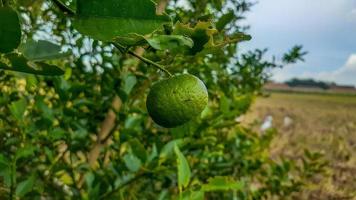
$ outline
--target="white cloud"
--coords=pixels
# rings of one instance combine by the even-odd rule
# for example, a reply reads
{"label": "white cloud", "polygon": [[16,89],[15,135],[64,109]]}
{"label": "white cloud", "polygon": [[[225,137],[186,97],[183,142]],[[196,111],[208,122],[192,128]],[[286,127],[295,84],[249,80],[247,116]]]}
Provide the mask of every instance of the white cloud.
{"label": "white cloud", "polygon": [[315,79],[318,79],[326,81],[333,81],[340,84],[351,84],[356,86],[356,54],[351,54],[353,55],[350,55],[345,64],[345,65],[340,68],[333,71],[327,72],[322,72],[314,74]]}
{"label": "white cloud", "polygon": [[272,80],[279,82],[283,82],[295,77],[295,73],[292,72],[294,66],[290,65],[288,65],[281,69],[279,69],[279,68],[272,71]]}
{"label": "white cloud", "polygon": [[247,16],[247,23],[253,27],[248,31],[254,38],[250,41],[242,44],[247,49],[269,47],[269,55],[281,55],[288,49],[295,44],[301,44],[309,53],[305,58],[305,62],[279,69],[273,70],[273,79],[279,81],[284,81],[294,77],[305,78],[312,78],[338,82],[341,84],[352,84],[356,85],[355,57],[350,54],[356,55],[355,49],[356,43],[355,37],[356,33],[356,0],[270,0],[263,0],[258,3]]}
{"label": "white cloud", "polygon": [[280,82],[285,81],[294,77],[303,78],[312,78],[316,80],[320,80],[330,82],[335,82],[339,84],[354,85],[356,86],[356,54],[351,54],[348,58],[345,64],[341,67],[337,69],[332,71],[312,72],[304,72],[303,74],[295,76],[291,71],[293,67],[294,66],[288,66],[284,69],[281,69],[273,73],[273,80]]}

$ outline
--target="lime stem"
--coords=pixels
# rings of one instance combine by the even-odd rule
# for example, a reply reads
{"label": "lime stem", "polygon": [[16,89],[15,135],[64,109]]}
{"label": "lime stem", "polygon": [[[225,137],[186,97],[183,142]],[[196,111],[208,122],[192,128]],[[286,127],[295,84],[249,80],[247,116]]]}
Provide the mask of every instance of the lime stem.
{"label": "lime stem", "polygon": [[149,65],[151,65],[166,73],[171,77],[172,77],[172,75],[168,70],[164,68],[165,67],[155,62],[144,57],[139,55],[133,51],[128,49],[121,45],[117,43],[112,43],[114,46],[120,50],[120,52],[125,53],[125,52],[139,59],[145,63]]}

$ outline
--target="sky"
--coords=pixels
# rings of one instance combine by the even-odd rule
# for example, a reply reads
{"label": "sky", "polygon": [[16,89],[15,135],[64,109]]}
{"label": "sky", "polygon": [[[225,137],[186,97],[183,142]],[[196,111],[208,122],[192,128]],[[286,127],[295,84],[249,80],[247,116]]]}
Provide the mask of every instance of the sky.
{"label": "sky", "polygon": [[294,77],[303,78],[312,78],[325,81],[334,82],[341,84],[356,85],[356,0],[260,0],[246,16],[246,22],[251,25],[251,29],[247,32],[253,36],[252,40],[241,45],[242,49],[269,48],[269,56],[275,55],[279,57],[293,46],[297,44],[303,45],[304,49],[309,52],[305,57],[305,62],[285,66],[284,69],[274,70],[272,79],[279,82],[285,81]]}

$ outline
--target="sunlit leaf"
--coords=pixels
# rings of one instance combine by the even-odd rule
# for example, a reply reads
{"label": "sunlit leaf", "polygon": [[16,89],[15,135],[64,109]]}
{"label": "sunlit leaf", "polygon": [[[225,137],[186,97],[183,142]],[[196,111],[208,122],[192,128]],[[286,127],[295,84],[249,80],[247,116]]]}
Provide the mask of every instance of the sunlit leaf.
{"label": "sunlit leaf", "polygon": [[195,191],[187,190],[188,191],[184,191],[181,198],[177,198],[177,200],[204,200],[204,191],[200,190],[199,191]]}
{"label": "sunlit leaf", "polygon": [[154,48],[158,50],[175,50],[182,49],[185,47],[192,48],[194,44],[193,40],[188,37],[183,36],[179,35],[157,35],[159,36],[154,36],[150,38],[147,39],[148,43]]}
{"label": "sunlit leaf", "polygon": [[42,61],[46,60],[57,59],[69,56],[70,52],[69,51],[65,52],[61,52],[61,46],[52,43],[48,41],[40,40],[39,41],[29,40],[24,44],[20,46],[21,51],[26,58],[33,61]]}
{"label": "sunlit leaf", "polygon": [[125,76],[123,82],[124,80],[123,89],[128,96],[131,92],[133,88],[136,84],[137,83],[137,79],[135,75],[133,74],[127,74],[129,75]]}
{"label": "sunlit leaf", "polygon": [[181,147],[188,141],[184,139],[175,139],[177,140],[173,140],[164,145],[160,152],[159,159],[160,163],[162,163],[173,156],[174,154],[174,150],[175,146]]}
{"label": "sunlit leaf", "polygon": [[187,160],[183,154],[181,152],[178,146],[176,145],[175,144],[174,150],[177,157],[177,162],[178,180],[178,184],[179,188],[186,187],[188,186],[190,180],[191,174],[190,166],[189,165]]}
{"label": "sunlit leaf", "polygon": [[133,172],[137,172],[141,167],[142,163],[140,159],[131,153],[127,153],[129,154],[126,154],[123,158],[124,161],[126,166],[129,170]]}
{"label": "sunlit leaf", "polygon": [[119,36],[122,37],[127,37],[132,33],[142,35],[148,34],[162,27],[162,25],[170,21],[169,17],[165,15],[158,16],[153,2],[149,0],[132,0],[128,1],[106,0],[93,0],[89,1],[85,0],[77,0],[77,16],[74,22],[75,27],[80,33],[102,41],[110,41]]}
{"label": "sunlit leaf", "polygon": [[216,191],[233,190],[241,190],[244,186],[243,182],[239,182],[230,177],[226,177],[218,176],[216,177],[210,178],[208,181],[208,183],[203,185],[202,188],[203,191]]}

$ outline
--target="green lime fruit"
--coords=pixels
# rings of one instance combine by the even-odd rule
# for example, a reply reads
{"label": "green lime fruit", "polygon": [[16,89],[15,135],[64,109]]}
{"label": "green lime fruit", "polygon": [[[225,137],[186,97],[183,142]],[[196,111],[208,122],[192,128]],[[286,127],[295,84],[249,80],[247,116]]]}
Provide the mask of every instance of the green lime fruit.
{"label": "green lime fruit", "polygon": [[184,124],[200,114],[208,104],[208,95],[207,88],[201,80],[195,76],[188,74],[184,74],[182,75],[178,75],[158,82],[153,85],[147,97],[146,105],[149,114],[153,120],[155,122],[159,125],[168,128],[172,128]]}

